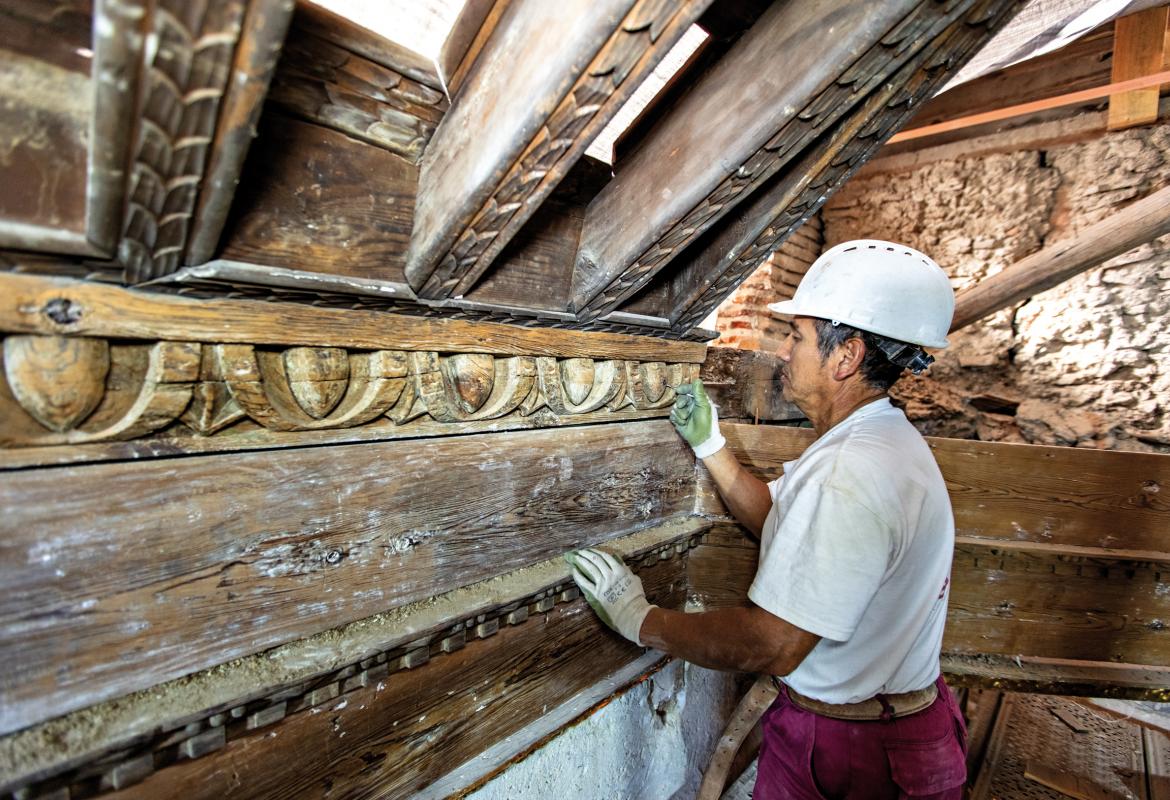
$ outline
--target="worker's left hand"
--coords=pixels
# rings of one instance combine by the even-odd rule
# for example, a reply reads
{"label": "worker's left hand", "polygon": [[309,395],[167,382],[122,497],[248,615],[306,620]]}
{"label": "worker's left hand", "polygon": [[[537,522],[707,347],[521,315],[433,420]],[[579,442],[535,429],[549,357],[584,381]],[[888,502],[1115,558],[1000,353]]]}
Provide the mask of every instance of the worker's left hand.
{"label": "worker's left hand", "polygon": [[646,600],[642,582],[619,558],[599,550],[588,548],[565,554],[565,559],[572,567],[571,575],[588,602],[605,624],[636,644],[641,644],[639,634],[643,621],[653,606]]}

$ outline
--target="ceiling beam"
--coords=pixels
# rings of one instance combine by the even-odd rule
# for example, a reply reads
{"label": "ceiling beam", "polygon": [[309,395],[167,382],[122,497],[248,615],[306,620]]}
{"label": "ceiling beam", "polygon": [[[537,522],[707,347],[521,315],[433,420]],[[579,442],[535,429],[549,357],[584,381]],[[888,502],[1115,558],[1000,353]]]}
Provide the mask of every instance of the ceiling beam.
{"label": "ceiling beam", "polygon": [[985,0],[972,6],[896,71],[885,75],[884,80],[859,104],[838,121],[831,131],[806,148],[800,159],[786,167],[686,253],[682,265],[672,277],[670,320],[675,330],[685,330],[700,323],[718,305],[820,207],[828,197],[883,145],[887,138],[917,112],[918,107],[1000,28],[1020,5],[1012,0]]}
{"label": "ceiling beam", "polygon": [[1082,272],[1100,265],[1107,260],[1170,232],[1170,187],[1164,187],[1126,206],[1112,215],[1081,230],[1074,236],[1047,246],[959,294],[951,327],[952,332],[967,326],[999,310],[1059,284]]}
{"label": "ceiling beam", "polygon": [[878,4],[797,0],[773,5],[714,68],[662,118],[626,164],[619,164],[616,177],[589,206],[575,264],[570,309],[586,320],[613,311],[703,233],[841,119],[974,3],[939,3],[908,0]]}
{"label": "ceiling beam", "polygon": [[581,156],[596,135],[711,1],[703,0],[518,0],[507,5],[467,74],[422,158],[413,235],[406,268],[406,279],[420,296],[433,299],[462,295],[471,288],[501,250]]}

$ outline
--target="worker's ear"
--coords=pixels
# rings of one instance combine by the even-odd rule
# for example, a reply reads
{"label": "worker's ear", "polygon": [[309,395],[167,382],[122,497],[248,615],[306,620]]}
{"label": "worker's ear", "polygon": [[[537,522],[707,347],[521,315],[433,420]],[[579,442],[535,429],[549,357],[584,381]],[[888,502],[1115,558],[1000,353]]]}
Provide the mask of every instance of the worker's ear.
{"label": "worker's ear", "polygon": [[866,354],[866,347],[862,340],[856,336],[848,339],[838,347],[834,355],[835,362],[834,378],[839,381],[845,380],[860,371]]}

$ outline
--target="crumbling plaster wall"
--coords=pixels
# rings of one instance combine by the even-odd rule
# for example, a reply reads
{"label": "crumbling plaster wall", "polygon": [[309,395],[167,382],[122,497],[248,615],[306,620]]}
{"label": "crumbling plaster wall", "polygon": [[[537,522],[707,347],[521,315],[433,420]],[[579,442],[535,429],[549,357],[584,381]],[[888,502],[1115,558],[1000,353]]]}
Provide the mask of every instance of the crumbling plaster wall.
{"label": "crumbling plaster wall", "polygon": [[720,735],[742,693],[735,674],[704,669],[681,661],[674,661],[575,725],[570,726],[545,745],[508,768],[468,796],[468,800],[535,800],[559,796],[579,800],[688,800],[697,794],[702,776]]}
{"label": "crumbling plaster wall", "polygon": [[[1170,342],[1164,332],[1170,305],[1170,294],[1161,290],[1170,274],[1170,237],[1163,237],[956,333],[927,378],[904,378],[895,390],[911,417],[927,433],[958,437],[1109,448],[1170,451]],[[920,159],[920,167],[882,172],[880,160],[857,176],[830,200],[823,212],[825,248],[852,238],[874,237],[903,242],[927,252],[947,269],[958,292],[1046,245],[1071,236],[1129,202],[1167,184],[1170,174],[1170,124],[1163,123],[1047,148],[940,160]]]}

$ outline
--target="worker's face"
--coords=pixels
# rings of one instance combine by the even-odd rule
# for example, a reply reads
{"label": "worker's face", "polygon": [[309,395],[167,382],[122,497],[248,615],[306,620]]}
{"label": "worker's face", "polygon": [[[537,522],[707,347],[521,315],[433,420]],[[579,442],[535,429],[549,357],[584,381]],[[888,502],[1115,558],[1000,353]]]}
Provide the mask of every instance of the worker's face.
{"label": "worker's face", "polygon": [[817,346],[816,330],[812,318],[798,316],[793,319],[790,333],[782,343],[777,354],[783,364],[780,375],[783,395],[808,415],[816,408],[817,399],[825,393],[826,387],[831,383],[828,366],[821,356]]}

